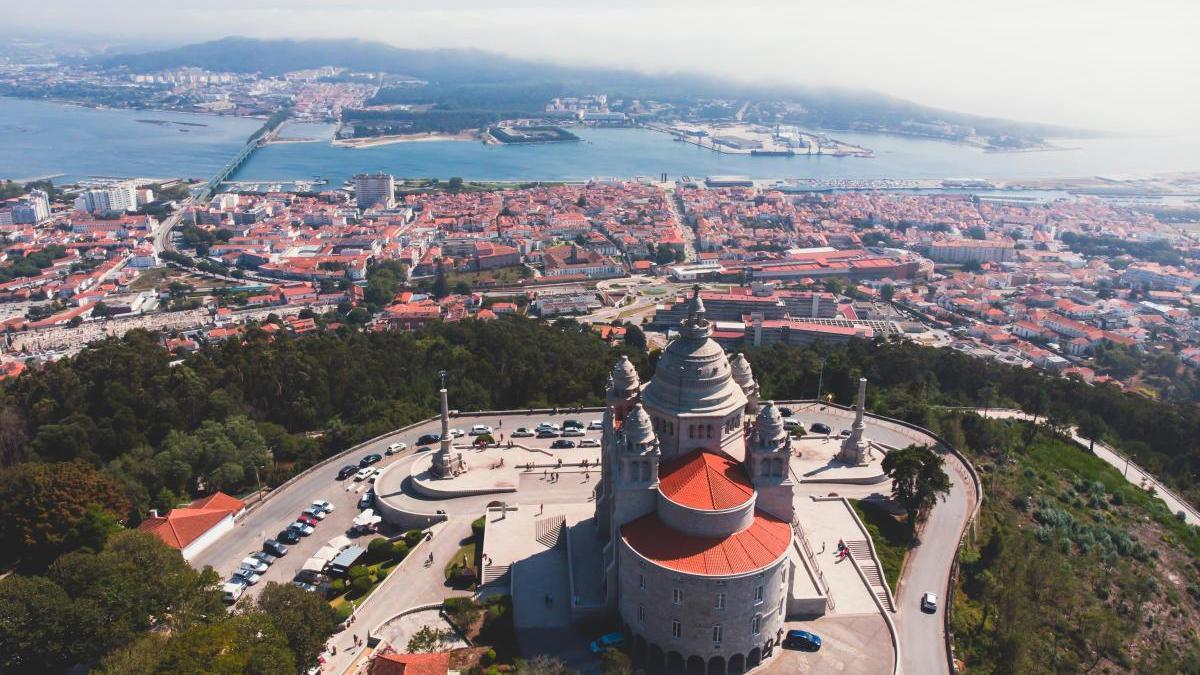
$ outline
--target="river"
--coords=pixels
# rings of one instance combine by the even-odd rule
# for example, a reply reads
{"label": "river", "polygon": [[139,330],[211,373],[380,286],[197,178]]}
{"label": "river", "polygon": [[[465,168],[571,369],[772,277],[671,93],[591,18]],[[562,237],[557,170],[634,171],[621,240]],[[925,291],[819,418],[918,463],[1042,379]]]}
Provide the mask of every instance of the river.
{"label": "river", "polygon": [[[242,181],[282,182],[325,177],[337,185],[357,172],[381,170],[400,177],[460,177],[482,180],[583,180],[597,176],[672,176],[742,175],[759,178],[921,178],[976,177],[994,179],[1148,174],[1200,169],[1200,136],[1090,139],[1060,143],[1078,149],[1043,152],[989,153],[963,145],[893,135],[832,132],[834,138],[873,149],[875,158],[806,156],[772,157],[725,155],[674,140],[666,134],[640,129],[580,129],[581,142],[516,146],[490,145],[469,141],[406,142],[360,149],[334,146],[327,141],[273,144],[258,150],[232,178]],[[48,102],[0,99],[0,176],[19,178],[65,173],[64,181],[91,176],[207,177],[234,155],[249,134],[261,125],[261,120],[161,112],[93,109]],[[289,124],[280,136],[330,138],[332,125]],[[167,123],[138,122],[149,119]]]}

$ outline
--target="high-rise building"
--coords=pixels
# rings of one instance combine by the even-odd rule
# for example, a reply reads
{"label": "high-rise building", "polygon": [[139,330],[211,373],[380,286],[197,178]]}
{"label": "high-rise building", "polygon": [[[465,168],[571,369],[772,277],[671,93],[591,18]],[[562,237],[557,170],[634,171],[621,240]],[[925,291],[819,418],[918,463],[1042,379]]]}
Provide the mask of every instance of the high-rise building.
{"label": "high-rise building", "polygon": [[388,174],[380,172],[373,174],[359,174],[354,177],[356,202],[359,209],[379,208],[390,209],[395,206],[394,189],[394,177]]}
{"label": "high-rise building", "polygon": [[75,199],[74,206],[76,210],[91,212],[103,212],[132,211],[138,208],[136,183],[132,181],[124,181],[106,187],[86,190]]}

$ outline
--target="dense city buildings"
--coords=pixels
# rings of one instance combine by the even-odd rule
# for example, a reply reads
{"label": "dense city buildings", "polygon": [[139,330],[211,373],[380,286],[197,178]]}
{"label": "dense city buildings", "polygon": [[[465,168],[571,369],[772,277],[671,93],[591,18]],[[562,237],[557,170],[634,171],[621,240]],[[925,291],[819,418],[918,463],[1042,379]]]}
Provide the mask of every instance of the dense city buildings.
{"label": "dense city buildings", "polygon": [[359,174],[354,177],[355,201],[359,209],[365,210],[374,208],[389,209],[395,207],[395,183],[392,176],[381,172],[373,174]]}

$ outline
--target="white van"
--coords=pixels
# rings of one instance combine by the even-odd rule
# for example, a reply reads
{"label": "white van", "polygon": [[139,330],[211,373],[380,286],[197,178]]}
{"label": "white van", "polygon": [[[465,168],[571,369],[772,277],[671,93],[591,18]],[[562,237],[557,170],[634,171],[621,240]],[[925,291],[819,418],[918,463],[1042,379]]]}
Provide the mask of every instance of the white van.
{"label": "white van", "polygon": [[226,583],[222,587],[223,600],[228,604],[236,603],[242,596],[247,586],[244,583],[231,581]]}

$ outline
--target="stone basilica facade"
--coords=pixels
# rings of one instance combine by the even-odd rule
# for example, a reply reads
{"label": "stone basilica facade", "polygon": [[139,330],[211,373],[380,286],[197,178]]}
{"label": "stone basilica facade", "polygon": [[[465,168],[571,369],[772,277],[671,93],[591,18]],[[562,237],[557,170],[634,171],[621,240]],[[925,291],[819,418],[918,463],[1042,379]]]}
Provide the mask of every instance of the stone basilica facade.
{"label": "stone basilica facade", "polygon": [[778,411],[770,402],[759,408],[758,388],[747,360],[740,354],[731,360],[714,340],[697,288],[678,338],[665,349],[652,380],[643,386],[627,357],[613,368],[604,417],[602,475],[597,494],[595,522],[604,544],[605,591],[609,605],[619,611],[634,657],[642,659],[648,669],[714,675],[743,672],[758,665],[776,650],[783,636],[790,589],[796,565],[788,553],[792,550],[793,486],[788,470],[791,445]]}

